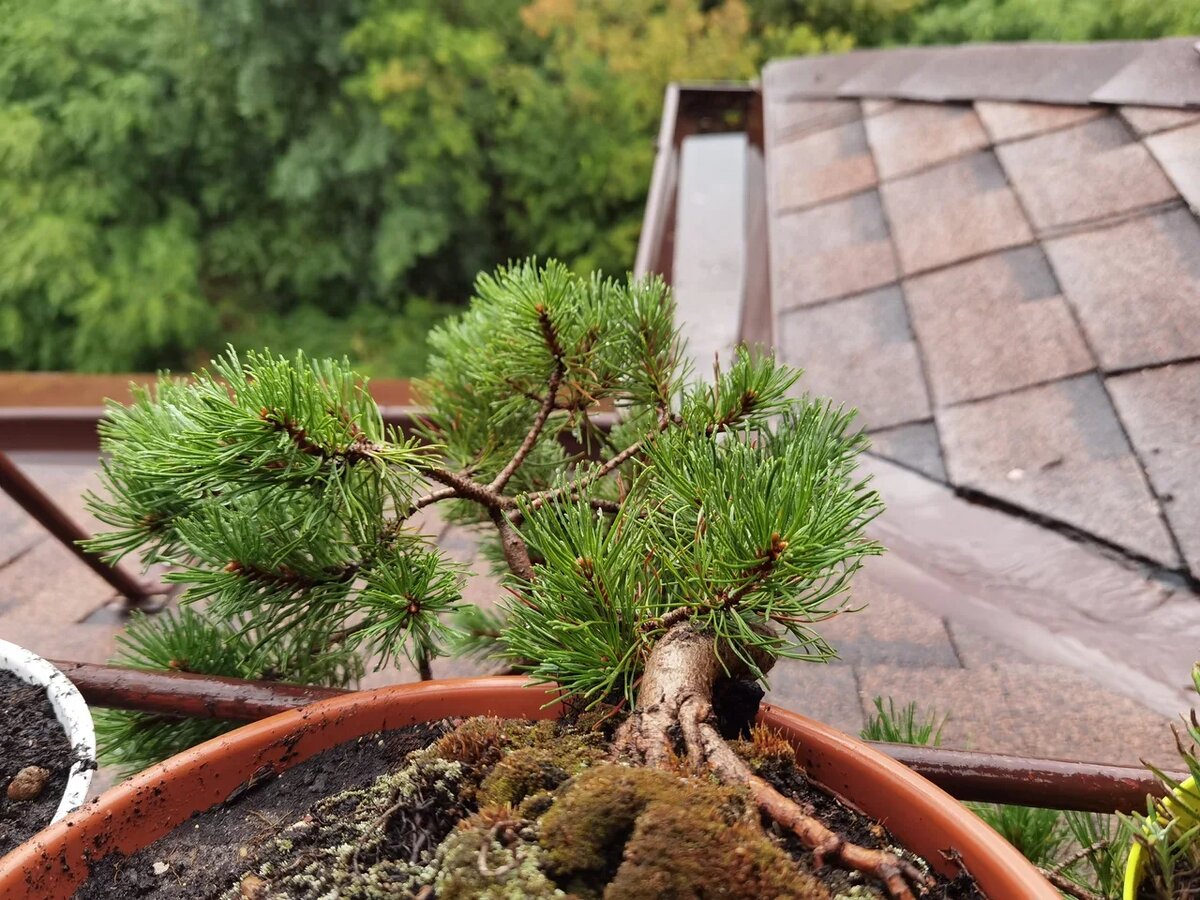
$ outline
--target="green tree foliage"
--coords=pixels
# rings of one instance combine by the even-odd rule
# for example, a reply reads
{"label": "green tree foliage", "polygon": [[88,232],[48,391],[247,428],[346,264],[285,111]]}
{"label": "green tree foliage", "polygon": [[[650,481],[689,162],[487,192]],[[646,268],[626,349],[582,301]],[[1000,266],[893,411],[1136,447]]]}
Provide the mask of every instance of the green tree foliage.
{"label": "green tree foliage", "polygon": [[1017,40],[1074,41],[1153,38],[1174,35],[1193,35],[1200,32],[1200,6],[1192,0],[943,0],[931,2],[926,1],[915,15],[900,24],[890,37],[892,41],[918,43],[958,43],[972,41],[1013,41]]}
{"label": "green tree foliage", "polygon": [[664,86],[673,79],[752,79],[768,57],[892,44],[979,40],[1136,38],[1200,32],[1200,8],[1189,0],[463,0],[8,0],[0,24],[0,368],[51,368],[116,371],[195,366],[224,345],[305,349],[313,356],[349,354],[361,371],[412,375],[422,370],[428,327],[468,290],[475,272],[532,253],[558,257],[577,271],[624,272],[633,262]]}

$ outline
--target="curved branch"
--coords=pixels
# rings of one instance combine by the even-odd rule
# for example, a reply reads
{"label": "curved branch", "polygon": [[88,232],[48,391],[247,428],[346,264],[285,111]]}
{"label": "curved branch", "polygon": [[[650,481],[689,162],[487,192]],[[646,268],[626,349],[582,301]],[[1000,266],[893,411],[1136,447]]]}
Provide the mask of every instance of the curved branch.
{"label": "curved branch", "polygon": [[546,503],[573,496],[589,485],[598,481],[611,473],[642,450],[650,439],[666,430],[674,420],[664,408],[660,413],[659,423],[655,431],[633,443],[582,478],[562,487],[529,494],[525,497],[531,509],[537,509]]}
{"label": "curved branch", "polygon": [[519,468],[532,450],[550,415],[556,409],[558,390],[565,373],[564,352],[558,339],[557,333],[543,304],[538,304],[537,309],[538,317],[544,340],[554,359],[554,367],[548,382],[547,392],[530,428],[518,449],[512,458],[488,486],[494,492],[500,492]]}
{"label": "curved branch", "polygon": [[528,550],[525,543],[502,510],[494,506],[489,508],[489,514],[499,533],[506,562],[514,575],[528,582],[535,578]]}

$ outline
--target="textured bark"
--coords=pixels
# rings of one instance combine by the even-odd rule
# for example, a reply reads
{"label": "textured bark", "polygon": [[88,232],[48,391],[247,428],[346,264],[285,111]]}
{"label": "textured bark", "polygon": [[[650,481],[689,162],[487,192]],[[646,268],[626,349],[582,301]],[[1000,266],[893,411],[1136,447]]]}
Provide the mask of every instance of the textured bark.
{"label": "textured bark", "polygon": [[677,741],[683,744],[690,764],[697,770],[709,769],[724,782],[746,786],[764,816],[793,832],[812,853],[817,867],[832,862],[870,875],[882,882],[893,900],[915,900],[914,888],[921,893],[933,882],[913,865],[888,852],[866,848],[847,841],[755,774],[720,735],[712,720],[711,696],[717,677],[724,672],[715,640],[686,623],[675,626],[653,647],[642,678],[635,709],[618,730],[614,742],[614,755],[630,757],[648,766],[668,768]]}

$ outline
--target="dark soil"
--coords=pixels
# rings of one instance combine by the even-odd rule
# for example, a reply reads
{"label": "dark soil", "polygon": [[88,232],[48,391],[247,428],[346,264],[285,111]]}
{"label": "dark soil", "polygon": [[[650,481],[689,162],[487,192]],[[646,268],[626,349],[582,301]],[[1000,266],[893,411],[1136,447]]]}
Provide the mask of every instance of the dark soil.
{"label": "dark soil", "polygon": [[[1200,897],[1200,869],[1187,870],[1183,868],[1174,871],[1174,892],[1171,896],[1180,900],[1193,900]],[[1165,887],[1160,890],[1161,880],[1157,879],[1152,875],[1147,875],[1142,882],[1137,895],[1138,900],[1159,900],[1167,894]]]}
{"label": "dark soil", "polygon": [[[131,857],[110,856],[94,866],[89,882],[76,894],[76,900],[118,897],[152,897],[166,900],[215,900],[251,868],[250,861],[267,852],[285,827],[313,812],[314,803],[348,788],[369,785],[378,775],[398,769],[408,752],[426,747],[450,728],[445,722],[377,734],[323,753],[265,783],[259,783],[214,810],[197,815],[188,824]],[[878,824],[810,784],[802,773],[792,769],[762,773],[781,791],[812,807],[829,825],[853,841],[869,847],[891,846],[895,841]],[[397,831],[387,852],[406,858],[412,849],[437,845],[450,829],[450,823],[423,818],[421,809],[397,816],[407,822],[426,822],[428,827]],[[985,900],[966,872],[956,879],[940,879],[929,900]],[[834,895],[862,881],[840,870],[825,869],[819,873]],[[810,866],[811,856],[784,834],[784,845],[802,869]],[[660,894],[648,892],[647,900]]]}
{"label": "dark soil", "polygon": [[246,867],[241,848],[250,852],[304,814],[315,801],[352,787],[371,783],[379,774],[396,768],[409,752],[426,747],[448,728],[443,722],[373,734],[321,753],[274,778],[239,793],[222,805],[193,817],[189,822],[133,856],[109,855],[94,866],[90,877],[75,895],[77,900],[153,897],[163,900],[196,900],[220,896]]}
{"label": "dark soil", "polygon": [[[62,798],[74,757],[72,748],[43,687],[25,683],[7,671],[0,671],[0,769],[0,857],[49,824]],[[29,765],[50,770],[51,776],[36,799],[20,801],[9,800],[6,789],[14,776]]]}

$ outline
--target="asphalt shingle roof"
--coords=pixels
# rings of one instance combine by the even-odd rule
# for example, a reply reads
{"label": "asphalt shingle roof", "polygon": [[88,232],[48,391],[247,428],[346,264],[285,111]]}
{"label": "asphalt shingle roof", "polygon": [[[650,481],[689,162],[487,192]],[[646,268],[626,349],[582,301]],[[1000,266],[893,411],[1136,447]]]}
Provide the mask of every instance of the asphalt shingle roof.
{"label": "asphalt shingle roof", "polygon": [[763,80],[772,297],[779,351],[790,362],[808,369],[800,388],[858,405],[879,453],[968,492],[1084,533],[1135,558],[1200,575],[1200,495],[1190,489],[1200,458],[1200,224],[1200,58],[1194,38],[1071,45],[1017,44],[870,51],[778,61],[766,67]]}

